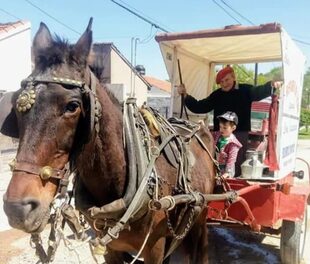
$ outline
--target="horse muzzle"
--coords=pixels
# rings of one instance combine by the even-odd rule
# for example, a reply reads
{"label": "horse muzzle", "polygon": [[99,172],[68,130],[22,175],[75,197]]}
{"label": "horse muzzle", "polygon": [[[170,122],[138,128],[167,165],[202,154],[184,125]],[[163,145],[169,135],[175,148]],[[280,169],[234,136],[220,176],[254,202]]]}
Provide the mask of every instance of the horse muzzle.
{"label": "horse muzzle", "polygon": [[48,221],[49,215],[49,208],[45,208],[41,204],[39,200],[34,198],[25,198],[21,200],[17,201],[9,201],[5,194],[3,198],[4,203],[3,208],[8,218],[9,224],[14,228],[22,230],[28,233],[37,233],[42,231],[46,225]]}

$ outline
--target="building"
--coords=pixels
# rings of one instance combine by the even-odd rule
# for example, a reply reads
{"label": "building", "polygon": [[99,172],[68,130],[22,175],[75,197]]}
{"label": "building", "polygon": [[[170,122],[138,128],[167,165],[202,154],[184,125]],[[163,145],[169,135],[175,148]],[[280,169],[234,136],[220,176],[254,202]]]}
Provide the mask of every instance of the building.
{"label": "building", "polygon": [[101,83],[105,84],[116,96],[120,101],[124,101],[128,97],[132,96],[137,98],[137,105],[140,106],[147,101],[147,92],[149,88],[150,90],[150,85],[143,77],[121,53],[115,46],[113,43],[95,43],[93,45],[91,53],[89,57],[89,64],[92,70],[96,75],[99,79]]}
{"label": "building", "polygon": [[14,91],[19,89],[21,80],[27,77],[31,72],[31,26],[30,22],[26,21],[18,21],[10,23],[0,24],[0,69],[1,75],[0,90],[0,94],[6,91]]}
{"label": "building", "polygon": [[150,90],[148,91],[147,98],[147,104],[151,107],[158,110],[163,116],[167,117],[170,115],[169,113],[171,97],[171,83],[167,81],[161,80],[158,79],[150,76],[143,76],[144,78],[151,86]]}
{"label": "building", "polygon": [[[16,21],[18,22],[6,23],[0,23],[0,70],[1,74],[0,91],[0,99],[4,93],[8,91],[15,91],[19,89],[21,81],[31,73],[31,24],[27,21]],[[15,154],[17,145],[17,141],[13,139],[0,134],[0,173],[4,170],[8,169],[8,160],[13,158]]]}

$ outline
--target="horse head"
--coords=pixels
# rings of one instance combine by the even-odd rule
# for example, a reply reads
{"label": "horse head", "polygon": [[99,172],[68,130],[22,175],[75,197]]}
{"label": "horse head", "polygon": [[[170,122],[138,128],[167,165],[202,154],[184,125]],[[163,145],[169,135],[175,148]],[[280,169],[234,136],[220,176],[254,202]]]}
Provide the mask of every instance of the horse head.
{"label": "horse head", "polygon": [[[71,45],[57,37],[53,38],[47,26],[42,22],[33,40],[33,51],[35,63],[35,68],[29,77],[23,81],[19,90],[8,95],[9,98],[4,97],[0,107],[6,106],[8,115],[3,118],[4,122],[1,127],[1,133],[11,136],[19,137],[19,145],[16,157],[12,165],[12,177],[4,197],[4,210],[12,227],[31,233],[41,232],[49,220],[50,206],[59,186],[59,182],[64,175],[66,165],[78,151],[78,147],[88,141],[95,122],[97,110],[95,93],[89,88],[96,81],[88,69],[87,60],[92,42],[91,19],[86,30],[75,45]],[[11,110],[7,107],[11,102]]]}

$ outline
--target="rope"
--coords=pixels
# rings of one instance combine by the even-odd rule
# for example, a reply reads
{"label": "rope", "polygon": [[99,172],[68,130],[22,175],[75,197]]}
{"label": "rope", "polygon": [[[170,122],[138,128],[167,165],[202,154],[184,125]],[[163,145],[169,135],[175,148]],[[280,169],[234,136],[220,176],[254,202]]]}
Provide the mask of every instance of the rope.
{"label": "rope", "polygon": [[154,219],[153,214],[152,216],[152,220],[147,233],[145,238],[139,251],[135,257],[130,263],[131,264],[135,263],[135,262],[140,256],[146,244],[151,233],[152,227],[153,227]]}

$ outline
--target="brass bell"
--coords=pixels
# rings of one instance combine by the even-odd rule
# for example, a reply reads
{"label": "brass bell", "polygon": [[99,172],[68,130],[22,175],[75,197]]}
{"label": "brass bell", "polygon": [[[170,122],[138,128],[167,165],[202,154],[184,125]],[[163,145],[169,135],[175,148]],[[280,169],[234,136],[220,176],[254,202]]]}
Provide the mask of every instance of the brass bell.
{"label": "brass bell", "polygon": [[47,180],[51,177],[53,173],[53,169],[49,166],[45,166],[41,169],[40,174],[40,176],[42,180]]}
{"label": "brass bell", "polygon": [[15,168],[16,163],[16,159],[15,158],[7,164],[9,165],[11,171],[13,172]]}

